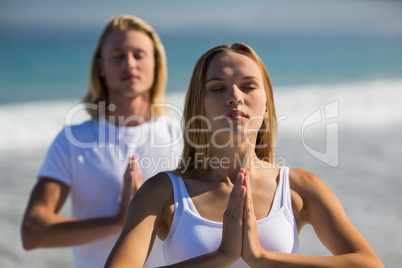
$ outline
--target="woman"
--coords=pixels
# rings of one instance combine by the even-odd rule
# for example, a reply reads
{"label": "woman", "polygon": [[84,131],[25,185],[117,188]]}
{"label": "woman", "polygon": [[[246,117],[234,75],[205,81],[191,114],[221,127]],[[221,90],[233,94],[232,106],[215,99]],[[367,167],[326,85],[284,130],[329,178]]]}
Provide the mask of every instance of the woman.
{"label": "woman", "polygon": [[[140,19],[129,15],[121,15],[110,19],[98,41],[91,64],[89,91],[84,100],[91,119],[79,125],[65,127],[59,134],[51,146],[38,175],[38,180],[33,190],[23,221],[21,230],[23,245],[26,250],[44,247],[59,247],[74,246],[74,267],[99,267],[103,266],[109,253],[116,241],[121,230],[129,201],[142,182],[166,168],[176,168],[174,161],[166,161],[181,153],[182,147],[180,142],[181,132],[179,123],[163,115],[160,110],[155,110],[153,105],[161,102],[164,94],[167,76],[166,58],[163,46],[158,36],[152,27]],[[64,217],[58,214],[70,192],[72,200],[72,218]],[[164,163],[156,166],[148,163]],[[153,147],[156,140],[158,148]],[[134,162],[137,157],[138,165]],[[141,165],[143,159],[145,164]]]}
{"label": "woman", "polygon": [[[184,149],[181,162],[177,170],[171,173],[161,173],[147,181],[135,195],[129,206],[122,232],[106,263],[106,267],[141,267],[156,236],[163,240],[166,260],[172,267],[316,267],[382,267],[382,263],[365,240],[347,218],[341,205],[335,196],[316,176],[301,169],[289,169],[275,165],[273,157],[276,128],[276,117],[271,82],[263,63],[251,48],[242,44],[216,46],[205,53],[195,65],[186,98],[183,120],[184,130]],[[297,256],[298,234],[305,224],[312,224],[320,241],[335,255],[328,257]]]}

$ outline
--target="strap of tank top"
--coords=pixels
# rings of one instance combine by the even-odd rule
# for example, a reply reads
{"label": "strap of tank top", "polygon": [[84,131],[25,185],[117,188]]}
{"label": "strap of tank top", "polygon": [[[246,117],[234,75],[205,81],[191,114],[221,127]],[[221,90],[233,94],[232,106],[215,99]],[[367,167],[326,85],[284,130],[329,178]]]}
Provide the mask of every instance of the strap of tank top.
{"label": "strap of tank top", "polygon": [[172,237],[174,237],[178,225],[180,221],[181,215],[182,215],[184,210],[187,206],[187,201],[183,193],[181,184],[184,184],[182,178],[175,175],[169,172],[166,172],[168,175],[172,183],[174,198],[174,213],[172,222],[169,233],[164,243],[164,247],[169,245],[171,241]]}
{"label": "strap of tank top", "polygon": [[175,206],[175,210],[177,205],[178,207],[178,211],[180,216],[184,209],[189,209],[193,210],[191,204],[188,199],[190,198],[187,191],[186,187],[182,178],[175,175],[169,172],[167,172],[172,182],[173,186]]}
{"label": "strap of tank top", "polygon": [[284,173],[282,173],[283,189],[283,204],[285,208],[285,214],[291,224],[294,224],[295,222],[292,206],[290,189],[289,174],[289,168],[287,167],[283,167],[281,171]]}
{"label": "strap of tank top", "polygon": [[166,172],[168,175],[172,183],[174,198],[174,215],[180,216],[183,210],[183,205],[181,200],[183,199],[180,187],[180,182],[179,182],[181,178],[169,172]]}
{"label": "strap of tank top", "polygon": [[279,173],[279,179],[277,187],[275,190],[275,191],[272,203],[271,208],[270,214],[272,214],[279,210],[283,205],[283,170],[281,169]]}
{"label": "strap of tank top", "polygon": [[[172,237],[174,237],[176,230],[180,220],[181,215],[183,211],[183,205],[181,201],[181,195],[179,183],[179,180],[177,176],[169,172],[166,172],[168,175],[172,183],[173,192],[174,198],[174,212],[170,230],[167,237],[166,238],[163,243],[164,253],[165,255],[165,247],[169,245],[171,241]],[[166,260],[166,255],[165,258]]]}
{"label": "strap of tank top", "polygon": [[190,197],[187,189],[183,179],[180,177],[178,177],[178,181],[180,189],[181,196],[183,204],[184,210],[186,210],[186,209],[191,211],[195,214],[199,216],[200,216],[192,201],[191,197]]}

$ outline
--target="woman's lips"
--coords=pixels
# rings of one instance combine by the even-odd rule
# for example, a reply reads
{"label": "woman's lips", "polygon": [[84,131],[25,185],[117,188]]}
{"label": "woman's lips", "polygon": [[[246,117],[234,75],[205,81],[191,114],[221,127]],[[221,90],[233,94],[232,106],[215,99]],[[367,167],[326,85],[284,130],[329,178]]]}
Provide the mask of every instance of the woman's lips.
{"label": "woman's lips", "polygon": [[247,114],[246,114],[240,110],[234,110],[230,111],[230,112],[226,114],[226,118],[227,117],[233,120],[242,120],[248,118]]}

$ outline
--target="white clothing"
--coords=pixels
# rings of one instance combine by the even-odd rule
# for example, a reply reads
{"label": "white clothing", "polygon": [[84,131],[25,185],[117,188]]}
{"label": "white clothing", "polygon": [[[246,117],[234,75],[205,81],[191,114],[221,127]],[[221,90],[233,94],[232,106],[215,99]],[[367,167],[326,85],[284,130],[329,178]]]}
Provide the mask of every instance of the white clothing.
{"label": "white clothing", "polygon": [[[168,235],[163,244],[163,250],[167,264],[171,264],[186,260],[194,257],[215,251],[220,245],[222,237],[222,223],[211,221],[201,217],[197,211],[188,193],[185,185],[183,179],[167,172],[173,184],[174,200],[175,208],[171,227]],[[289,183],[289,168],[281,168],[279,180],[275,193],[271,209],[267,217],[257,221],[258,236],[261,246],[268,251],[272,251],[290,253],[296,253],[299,245],[298,233],[292,208],[291,201]],[[240,258],[230,267],[248,267],[248,265]]]}
{"label": "white clothing", "polygon": [[[58,180],[71,187],[72,211],[72,217],[78,219],[88,219],[98,217],[106,217],[116,215],[119,209],[123,182],[123,176],[127,166],[129,155],[136,154],[144,181],[159,172],[175,169],[182,151],[182,136],[179,122],[167,116],[163,116],[134,127],[118,127],[103,119],[99,121],[93,119],[78,125],[65,127],[56,138],[50,148],[37,177],[46,177]],[[78,268],[95,267],[103,267],[108,256],[118,237],[117,235],[83,245],[73,247],[74,261],[74,267]],[[163,265],[161,249],[160,254],[150,266]]]}

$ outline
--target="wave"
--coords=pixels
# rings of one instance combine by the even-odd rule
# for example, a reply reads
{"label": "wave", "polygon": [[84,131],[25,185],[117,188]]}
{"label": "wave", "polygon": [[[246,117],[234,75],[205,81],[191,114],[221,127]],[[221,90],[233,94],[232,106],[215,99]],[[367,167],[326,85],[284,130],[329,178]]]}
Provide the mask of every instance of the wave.
{"label": "wave", "polygon": [[[279,120],[279,128],[289,129],[294,125],[302,125],[311,119],[311,118],[319,109],[322,121],[329,119],[338,122],[340,127],[353,129],[357,130],[364,129],[388,128],[402,123],[402,106],[399,104],[402,99],[402,80],[380,80],[371,82],[356,82],[347,84],[325,85],[307,85],[291,87],[283,87],[275,91],[275,99],[278,118],[287,118],[282,121]],[[331,112],[330,118],[325,113]],[[332,109],[332,111],[325,111],[328,109]]]}
{"label": "wave", "polygon": [[[279,132],[283,131],[290,135],[294,133],[300,134],[300,130],[307,125],[322,122],[333,122],[338,123],[340,128],[347,128],[356,131],[362,131],[389,128],[402,125],[402,107],[399,103],[402,99],[402,80],[384,80],[372,82],[358,82],[346,84],[328,85],[306,85],[287,87],[278,87],[274,88]],[[19,103],[0,105],[0,151],[30,149],[48,147],[64,124],[74,124],[82,122],[90,118],[81,106],[77,106],[79,100],[71,100],[67,101],[51,101]],[[185,93],[181,92],[167,93],[166,101],[174,105],[173,115],[179,117],[182,110]]]}

